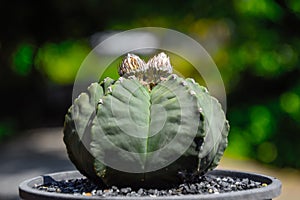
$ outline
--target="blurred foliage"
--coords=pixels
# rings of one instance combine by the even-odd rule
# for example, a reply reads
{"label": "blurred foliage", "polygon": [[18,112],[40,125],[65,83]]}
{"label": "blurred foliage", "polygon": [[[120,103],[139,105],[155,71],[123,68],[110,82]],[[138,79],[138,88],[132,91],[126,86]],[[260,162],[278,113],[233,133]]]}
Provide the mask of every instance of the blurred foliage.
{"label": "blurred foliage", "polygon": [[31,70],[33,62],[33,53],[34,51],[32,46],[28,44],[21,44],[13,55],[13,59],[12,64],[13,69],[16,73],[20,75],[25,76],[29,74]]}
{"label": "blurred foliage", "polygon": [[35,65],[40,71],[46,75],[49,80],[55,83],[60,84],[72,84],[74,81],[78,70],[85,57],[86,57],[91,50],[87,43],[88,42],[76,41],[64,41],[58,44],[52,43],[47,43],[40,48],[37,53],[35,60]]}
{"label": "blurred foliage", "polygon": [[[300,168],[300,147],[298,143],[300,139],[300,62],[299,58],[300,46],[300,0],[238,0],[230,1],[220,0],[212,1],[184,0],[164,1],[149,1],[141,0],[125,1],[113,0],[109,1],[87,0],[66,1],[4,0],[0,4],[0,21],[2,27],[0,33],[0,83],[2,111],[0,115],[0,138],[13,130],[48,125],[62,125],[63,116],[71,102],[72,83],[83,60],[91,48],[87,41],[94,33],[110,30],[120,31],[143,26],[158,26],[174,29],[190,35],[201,43],[214,59],[221,73],[227,90],[228,116],[231,126],[227,156],[254,158],[262,162],[279,166]],[[176,70],[185,76],[193,77],[202,84],[205,84],[190,64],[178,56],[169,54]],[[121,62],[120,58],[112,63],[103,76],[117,77],[116,66]]]}
{"label": "blurred foliage", "polygon": [[0,141],[3,137],[4,138],[8,136],[13,133],[14,129],[13,126],[14,125],[10,123],[12,122],[3,121],[5,122],[0,122]]}

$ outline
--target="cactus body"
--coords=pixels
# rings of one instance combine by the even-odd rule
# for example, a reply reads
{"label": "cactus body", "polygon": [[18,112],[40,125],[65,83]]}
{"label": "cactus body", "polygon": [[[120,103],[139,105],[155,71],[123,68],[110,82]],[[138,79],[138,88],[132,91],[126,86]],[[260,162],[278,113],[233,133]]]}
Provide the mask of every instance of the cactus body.
{"label": "cactus body", "polygon": [[[114,185],[119,186],[142,187],[165,187],[171,184],[177,184],[182,181],[179,172],[185,171],[195,174],[202,174],[215,168],[220,160],[227,145],[227,137],[229,126],[221,106],[215,98],[209,95],[206,89],[191,79],[183,79],[171,73],[170,63],[165,54],[160,54],[146,63],[141,60],[136,61],[134,55],[129,55],[122,63],[119,71],[122,76],[116,81],[109,78],[100,83],[92,83],[87,92],[81,94],[70,108],[65,118],[64,139],[70,158],[79,171],[95,182],[104,183],[109,186]],[[152,171],[148,171],[155,159],[155,163],[163,163],[168,161],[172,155],[181,155],[175,161],[162,168]],[[105,164],[106,159],[111,161],[113,165],[127,165],[138,172],[133,173],[112,168]],[[158,153],[163,147],[168,153],[168,157]],[[132,152],[136,154],[124,154],[121,152]],[[175,138],[177,143],[169,145]],[[189,145],[186,141],[192,141]]]}

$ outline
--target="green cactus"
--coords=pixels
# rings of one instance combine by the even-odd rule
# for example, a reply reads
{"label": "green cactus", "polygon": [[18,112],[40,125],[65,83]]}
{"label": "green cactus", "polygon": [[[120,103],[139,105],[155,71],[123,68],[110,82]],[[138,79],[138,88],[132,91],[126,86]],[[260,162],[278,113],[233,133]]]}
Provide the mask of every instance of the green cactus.
{"label": "green cactus", "polygon": [[[203,174],[217,166],[227,145],[227,136],[230,129],[221,106],[215,98],[210,96],[206,88],[201,86],[192,79],[185,79],[172,74],[172,67],[166,54],[160,53],[146,63],[137,56],[130,54],[124,59],[119,69],[120,77],[117,81],[107,78],[100,83],[92,83],[89,87],[87,92],[81,94],[70,108],[65,118],[64,133],[64,139],[70,159],[80,172],[95,182],[109,186],[152,187],[160,188],[175,184],[182,183],[180,172],[184,171],[191,174]],[[128,166],[132,171],[116,169],[109,166]],[[158,166],[162,163],[168,163],[155,170],[148,170],[152,167]],[[162,149],[169,154],[164,154],[161,150]]]}

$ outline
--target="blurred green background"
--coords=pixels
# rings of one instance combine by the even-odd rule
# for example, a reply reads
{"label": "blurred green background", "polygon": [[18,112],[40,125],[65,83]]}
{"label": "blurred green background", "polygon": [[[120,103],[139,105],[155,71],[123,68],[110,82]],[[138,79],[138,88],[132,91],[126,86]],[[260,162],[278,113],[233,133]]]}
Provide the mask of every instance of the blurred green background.
{"label": "blurred green background", "polygon": [[[1,101],[0,122],[0,144],[15,137],[23,130],[42,127],[62,126],[65,114],[72,101],[72,84],[82,61],[92,48],[91,39],[96,32],[118,31],[147,26],[154,26],[174,29],[189,35],[200,42],[210,54],[219,68],[225,84],[227,95],[227,115],[231,125],[231,131],[229,137],[229,145],[225,156],[237,158],[252,158],[264,163],[281,167],[300,168],[300,57],[300,0],[241,0],[227,1],[223,0],[209,1],[190,0],[156,1],[135,0],[131,1],[112,0],[108,1],[92,0],[80,0],[68,1],[2,0],[0,4],[0,97]],[[174,60],[173,66],[186,66],[182,74],[200,80],[200,78],[194,76],[196,70],[185,63]],[[106,75],[116,76],[116,71],[109,70]]]}

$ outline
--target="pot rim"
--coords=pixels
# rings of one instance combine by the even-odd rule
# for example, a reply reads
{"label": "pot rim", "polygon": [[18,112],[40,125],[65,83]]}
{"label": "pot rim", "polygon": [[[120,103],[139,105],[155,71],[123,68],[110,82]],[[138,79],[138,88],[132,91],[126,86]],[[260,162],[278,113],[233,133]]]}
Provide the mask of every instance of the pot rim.
{"label": "pot rim", "polygon": [[192,200],[200,199],[204,200],[239,199],[271,199],[276,197],[280,195],[282,186],[281,182],[276,178],[265,175],[254,173],[231,170],[213,170],[207,173],[208,174],[219,176],[227,176],[241,178],[248,178],[252,180],[261,182],[267,184],[267,186],[260,188],[251,189],[240,191],[235,191],[216,194],[202,194],[175,196],[149,197],[150,196],[136,197],[130,197],[122,196],[112,197],[90,196],[78,196],[71,194],[65,194],[52,192],[48,192],[35,189],[32,187],[36,184],[43,184],[45,178],[50,177],[57,181],[65,179],[84,178],[86,177],[82,175],[76,170],[72,171],[65,171],[47,174],[39,176],[23,181],[19,186],[19,196],[23,199],[38,199],[42,200],[59,199],[76,199],[80,200],[87,199],[95,199],[118,200],[181,200],[179,199]]}

